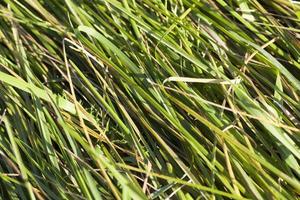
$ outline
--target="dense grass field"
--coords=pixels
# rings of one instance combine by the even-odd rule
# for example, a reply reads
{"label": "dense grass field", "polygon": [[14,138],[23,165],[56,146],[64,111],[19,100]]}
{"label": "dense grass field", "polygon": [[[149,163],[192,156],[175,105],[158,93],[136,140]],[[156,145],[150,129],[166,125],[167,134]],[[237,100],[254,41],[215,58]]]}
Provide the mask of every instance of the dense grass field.
{"label": "dense grass field", "polygon": [[23,199],[135,199],[178,199],[182,200],[201,199],[215,200],[224,199],[300,199],[300,2],[287,0],[0,0],[0,195],[4,200]]}

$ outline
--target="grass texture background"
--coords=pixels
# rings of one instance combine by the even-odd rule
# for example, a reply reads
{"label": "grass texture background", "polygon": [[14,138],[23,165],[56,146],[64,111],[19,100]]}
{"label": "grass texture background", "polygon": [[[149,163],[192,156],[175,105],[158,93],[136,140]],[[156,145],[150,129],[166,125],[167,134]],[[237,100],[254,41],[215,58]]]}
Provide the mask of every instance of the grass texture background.
{"label": "grass texture background", "polygon": [[300,5],[297,1],[278,0],[88,0],[0,0],[0,196],[4,199],[180,199],[299,199],[300,189],[300,96]]}

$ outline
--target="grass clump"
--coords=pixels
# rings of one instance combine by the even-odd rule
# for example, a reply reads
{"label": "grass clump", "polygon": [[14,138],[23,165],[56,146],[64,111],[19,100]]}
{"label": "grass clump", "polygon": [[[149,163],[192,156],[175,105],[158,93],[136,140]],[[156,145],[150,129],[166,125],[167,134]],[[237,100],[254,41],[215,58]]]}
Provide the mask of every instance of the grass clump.
{"label": "grass clump", "polygon": [[0,190],[2,199],[298,199],[300,192],[300,136],[300,121],[300,45],[299,38],[300,6],[297,2],[280,0],[269,1],[177,0],[54,0],[3,0],[0,4]]}

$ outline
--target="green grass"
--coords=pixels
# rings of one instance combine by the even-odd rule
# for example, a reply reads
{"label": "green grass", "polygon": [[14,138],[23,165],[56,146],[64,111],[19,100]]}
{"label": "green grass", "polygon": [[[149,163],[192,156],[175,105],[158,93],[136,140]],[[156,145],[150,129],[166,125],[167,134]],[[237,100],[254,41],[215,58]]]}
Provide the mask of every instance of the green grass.
{"label": "green grass", "polygon": [[0,5],[0,195],[3,199],[179,199],[185,200],[196,199],[300,199],[300,4],[287,0],[207,0],[1,0]]}

